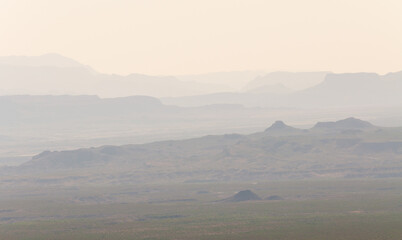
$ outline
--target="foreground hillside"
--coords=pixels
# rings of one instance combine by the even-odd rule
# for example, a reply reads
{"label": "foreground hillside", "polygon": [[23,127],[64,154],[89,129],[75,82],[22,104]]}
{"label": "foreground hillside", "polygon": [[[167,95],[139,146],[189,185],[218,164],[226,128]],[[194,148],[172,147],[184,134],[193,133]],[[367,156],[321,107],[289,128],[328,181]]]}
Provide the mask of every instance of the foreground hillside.
{"label": "foreground hillside", "polygon": [[341,121],[317,123],[312,129],[304,130],[291,127],[279,121],[263,132],[247,135],[229,135],[213,136],[177,141],[166,141],[139,145],[107,146],[66,151],[44,152],[32,158],[32,160],[18,167],[2,169],[1,178],[3,182],[43,182],[52,183],[75,182],[99,183],[162,182],[246,181],[280,179],[309,178],[327,178],[398,177],[402,176],[402,130],[395,128],[381,128],[361,120],[350,118]]}

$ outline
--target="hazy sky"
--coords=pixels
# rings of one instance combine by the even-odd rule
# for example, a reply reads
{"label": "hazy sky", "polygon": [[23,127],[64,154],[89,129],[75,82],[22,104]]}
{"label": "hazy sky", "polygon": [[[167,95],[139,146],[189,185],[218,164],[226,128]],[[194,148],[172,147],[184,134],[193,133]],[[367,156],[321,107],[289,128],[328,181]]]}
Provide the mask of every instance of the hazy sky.
{"label": "hazy sky", "polygon": [[132,72],[151,74],[181,74],[239,70],[282,70],[299,71],[328,70],[338,72],[373,71],[381,73],[402,70],[402,0],[242,0],[96,0],[0,0],[0,55],[39,55],[47,53],[59,53],[89,65],[101,72],[126,74]]}

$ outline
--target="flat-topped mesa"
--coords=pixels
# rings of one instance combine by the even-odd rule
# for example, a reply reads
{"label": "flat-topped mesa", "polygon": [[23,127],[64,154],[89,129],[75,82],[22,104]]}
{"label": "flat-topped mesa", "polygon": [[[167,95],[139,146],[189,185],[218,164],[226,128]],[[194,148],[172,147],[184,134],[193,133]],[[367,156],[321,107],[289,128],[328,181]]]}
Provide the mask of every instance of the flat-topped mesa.
{"label": "flat-topped mesa", "polygon": [[358,119],[352,117],[342,120],[341,120],[334,122],[319,122],[312,128],[315,129],[319,129],[336,130],[340,130],[338,129],[345,130],[363,130],[372,129],[376,127],[370,123],[369,122]]}

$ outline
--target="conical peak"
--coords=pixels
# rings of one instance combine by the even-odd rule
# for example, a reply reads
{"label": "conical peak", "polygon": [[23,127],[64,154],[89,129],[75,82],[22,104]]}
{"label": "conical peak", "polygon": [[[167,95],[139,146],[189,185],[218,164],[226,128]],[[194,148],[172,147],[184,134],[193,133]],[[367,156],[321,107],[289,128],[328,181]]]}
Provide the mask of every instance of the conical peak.
{"label": "conical peak", "polygon": [[301,132],[301,130],[287,125],[282,121],[278,120],[279,121],[275,121],[270,127],[265,130],[265,133],[271,135],[286,135],[297,134]]}
{"label": "conical peak", "polygon": [[281,130],[291,128],[282,121],[278,120],[279,121],[275,121],[268,129],[265,130],[268,131],[277,130]]}
{"label": "conical peak", "polygon": [[229,202],[233,202],[250,201],[261,200],[261,198],[256,194],[250,190],[244,190],[237,193],[233,196],[227,199],[225,199],[225,201]]}
{"label": "conical peak", "polygon": [[287,127],[287,126],[283,121],[277,120],[279,121],[275,121],[272,125],[271,127],[273,128],[277,128],[278,129]]}

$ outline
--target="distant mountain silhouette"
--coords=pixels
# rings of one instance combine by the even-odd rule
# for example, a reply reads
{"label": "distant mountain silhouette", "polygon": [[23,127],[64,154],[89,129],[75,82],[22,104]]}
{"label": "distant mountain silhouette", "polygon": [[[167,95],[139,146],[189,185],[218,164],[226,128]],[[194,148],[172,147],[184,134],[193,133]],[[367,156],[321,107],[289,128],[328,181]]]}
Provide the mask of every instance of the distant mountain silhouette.
{"label": "distant mountain silhouette", "polygon": [[[58,172],[70,171],[72,175],[96,176],[105,175],[102,181],[109,178],[133,179],[137,182],[162,181],[180,181],[184,182],[211,181],[234,181],[241,180],[254,181],[280,179],[334,177],[338,178],[359,177],[381,177],[402,176],[402,171],[398,164],[402,155],[402,130],[397,128],[379,128],[358,119],[349,118],[328,124],[316,124],[325,131],[315,131],[316,126],[311,130],[277,136],[268,135],[264,132],[247,135],[232,134],[209,136],[184,140],[155,142],[146,144],[115,146],[107,146],[66,151],[47,151],[32,158],[32,160],[18,167],[0,170],[0,176],[19,174],[35,175],[48,173],[56,177]],[[230,201],[237,201],[256,200],[261,199],[250,191],[243,191],[225,200]],[[286,125],[278,121],[271,129],[287,129]],[[354,132],[354,134],[343,134],[345,130]],[[388,161],[381,161],[385,156]],[[126,171],[134,171],[132,175]]]}
{"label": "distant mountain silhouette", "polygon": [[288,88],[295,90],[299,90],[308,88],[316,85],[324,81],[326,76],[330,72],[273,72],[267,74],[263,76],[260,76],[249,82],[244,88],[245,91],[249,91],[253,89],[257,89],[266,86],[280,84]]}
{"label": "distant mountain silhouette", "polygon": [[317,107],[322,106],[378,106],[388,106],[399,105],[402,101],[402,95],[400,94],[402,91],[402,72],[397,73],[392,73],[381,76],[375,73],[355,73],[333,74],[328,74],[323,82],[311,88],[295,93],[288,99],[287,98],[288,105]]}
{"label": "distant mountain silhouette", "polygon": [[259,94],[288,94],[292,92],[292,90],[291,89],[286,87],[282,84],[269,84],[265,85],[250,89],[245,92]]}
{"label": "distant mountain silhouette", "polygon": [[282,121],[278,121],[280,120],[276,121],[275,121],[270,127],[265,130],[265,132],[274,131],[281,131],[291,129],[296,129],[287,125]]}
{"label": "distant mountain silhouette", "polygon": [[[270,107],[281,108],[298,107],[302,108],[329,107],[374,106],[396,106],[402,103],[402,72],[389,73],[385,75],[379,75],[375,73],[353,73],[335,74],[327,72],[274,72],[266,74],[258,71],[228,72],[194,75],[176,76],[151,76],[140,74],[131,74],[126,76],[103,74],[96,72],[89,67],[69,58],[56,54],[47,54],[35,57],[19,56],[0,57],[0,77],[3,81],[0,90],[0,95],[62,95],[66,94],[75,95],[98,95],[102,97],[117,97],[137,95],[146,95],[160,98],[164,104],[188,107],[218,104],[238,104],[248,107]],[[241,89],[242,83],[247,85]]]}
{"label": "distant mountain silhouette", "polygon": [[123,123],[122,119],[140,122],[144,122],[139,114],[147,114],[149,117],[154,116],[162,119],[164,117],[168,118],[177,111],[177,107],[163,105],[158,99],[146,96],[136,96],[120,98],[102,99],[96,96],[71,96],[67,95],[57,96],[32,96],[23,95],[19,96],[0,96],[0,112],[8,112],[0,119],[0,123],[4,126],[13,126],[18,123],[22,126],[34,128],[35,124],[43,124],[47,126],[51,126],[73,125],[78,121],[83,125],[91,125],[90,123],[104,124],[111,125],[116,124],[116,121]]}
{"label": "distant mountain silhouette", "polygon": [[158,97],[165,97],[195,95],[228,90],[227,86],[210,83],[203,83],[179,80],[175,77],[169,76],[151,76],[140,74],[131,74],[126,76],[103,74],[96,72],[89,67],[70,59],[57,54],[47,54],[45,55],[32,57],[20,56],[0,57],[0,79],[8,79],[0,86],[0,94],[5,95],[62,95],[66,94],[83,95],[98,95],[104,97],[117,97],[137,95],[144,95]]}
{"label": "distant mountain silhouette", "polygon": [[[236,93],[231,92],[174,98],[163,98],[162,102],[169,104],[180,106],[200,106],[210,104],[241,104],[248,107],[292,107],[305,108],[328,107],[350,107],[361,106],[365,107],[372,106],[397,106],[402,104],[402,72],[397,72],[384,75],[379,75],[375,73],[348,73],[342,74],[320,73],[324,79],[316,85],[306,89],[284,94],[279,94],[269,93],[262,91],[255,91]],[[250,90],[255,88],[249,87],[244,90]],[[294,74],[296,80],[298,75]]]}
{"label": "distant mountain silhouette", "polygon": [[237,193],[233,196],[223,200],[225,202],[236,202],[251,201],[262,200],[259,196],[250,190],[244,190]]}
{"label": "distant mountain silhouette", "polygon": [[360,130],[371,129],[375,128],[372,124],[366,121],[365,121],[351,117],[343,120],[341,120],[334,122],[319,122],[312,128],[315,129],[321,129],[340,130],[338,129],[345,130]]}
{"label": "distant mountain silhouette", "polygon": [[261,71],[231,71],[229,72],[217,72],[201,74],[191,75],[180,75],[176,76],[179,80],[186,81],[204,83],[226,85],[230,87],[225,91],[239,91],[243,89],[245,85],[259,76],[266,74],[265,72]]}
{"label": "distant mountain silhouette", "polygon": [[263,132],[269,134],[280,135],[295,134],[302,131],[302,130],[286,125],[283,121],[276,121],[268,128]]}
{"label": "distant mountain silhouette", "polygon": [[[241,104],[247,107],[287,107],[288,105],[292,106],[292,101],[288,101],[289,96],[292,96],[292,92],[298,89],[303,89],[310,86],[313,86],[323,81],[327,72],[314,72],[310,73],[306,72],[297,73],[287,72],[274,72],[264,75],[263,77],[259,76],[250,82],[239,92],[220,92],[209,94],[172,98],[165,98],[161,99],[163,103],[171,105],[183,106],[184,107],[199,106],[215,104]],[[288,85],[297,87],[293,90]]]}
{"label": "distant mountain silhouette", "polygon": [[89,66],[84,65],[70,58],[65,57],[59,54],[53,53],[46,54],[39,56],[0,56],[0,65],[11,66],[39,67],[49,67],[70,68],[89,68]]}
{"label": "distant mountain silhouette", "polygon": [[267,129],[264,131],[271,131],[282,130],[291,128],[293,127],[288,126],[282,121],[277,121],[275,122]]}

